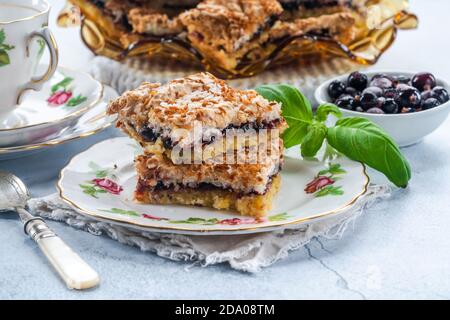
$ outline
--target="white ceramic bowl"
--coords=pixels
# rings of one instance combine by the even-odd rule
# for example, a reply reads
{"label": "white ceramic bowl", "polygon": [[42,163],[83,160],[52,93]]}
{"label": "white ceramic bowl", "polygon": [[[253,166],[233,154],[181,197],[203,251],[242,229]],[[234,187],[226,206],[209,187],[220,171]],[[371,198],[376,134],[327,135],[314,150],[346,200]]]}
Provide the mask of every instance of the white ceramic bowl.
{"label": "white ceramic bowl", "polygon": [[[403,114],[371,114],[341,109],[344,117],[363,117],[369,119],[381,127],[402,147],[411,145],[421,141],[426,136],[434,131],[446,120],[450,110],[450,101],[435,108],[419,112]],[[329,84],[335,80],[339,80],[346,82],[348,74],[327,81],[316,89],[315,96],[316,101],[320,104],[331,101],[327,91]],[[394,71],[376,71],[364,72],[370,79],[373,75],[381,73],[389,75],[404,75],[410,77],[417,73],[414,72]],[[445,88],[450,94],[450,87],[448,83],[441,79],[437,79],[437,84]]]}

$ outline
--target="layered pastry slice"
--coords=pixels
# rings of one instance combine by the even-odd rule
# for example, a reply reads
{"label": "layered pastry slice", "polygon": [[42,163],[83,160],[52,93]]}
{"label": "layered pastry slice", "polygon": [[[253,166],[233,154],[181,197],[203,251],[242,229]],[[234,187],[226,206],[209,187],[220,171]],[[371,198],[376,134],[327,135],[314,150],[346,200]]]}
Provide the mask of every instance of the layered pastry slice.
{"label": "layered pastry slice", "polygon": [[278,0],[282,6],[284,10],[282,18],[284,19],[288,17],[295,18],[306,18],[328,14],[332,14],[336,13],[341,12],[354,7],[359,2],[362,0],[355,1],[357,0]]}
{"label": "layered pastry slice", "polygon": [[138,177],[138,183],[135,193],[136,200],[143,203],[158,204],[178,204],[203,206],[221,209],[235,210],[242,214],[257,217],[263,217],[272,207],[272,200],[279,190],[280,182],[279,172],[282,164],[282,158],[276,155],[272,157],[267,157],[263,163],[251,164],[216,164],[212,165],[204,164],[186,164],[174,165],[169,159],[153,154],[137,156],[136,161],[136,166]]}
{"label": "layered pastry slice", "polygon": [[[183,3],[179,3],[180,7],[175,6],[176,2],[173,1],[168,3],[163,1],[131,0],[105,0],[100,6],[106,14],[110,16],[116,23],[120,23],[127,28],[138,34],[149,34],[159,36],[176,35],[183,31],[183,27],[177,17],[180,12],[184,11],[187,7],[183,7]],[[97,1],[97,6],[100,1]]]}
{"label": "layered pastry slice", "polygon": [[227,69],[231,69],[237,66],[244,56],[250,51],[268,40],[268,31],[276,21],[283,10],[279,2],[275,0],[206,0],[201,3],[194,9],[187,11],[180,15],[180,19],[187,29],[187,36],[190,41],[200,52],[205,53],[208,58],[218,65]]}
{"label": "layered pastry slice", "polygon": [[270,34],[270,39],[279,39],[289,37],[316,35],[324,36],[333,39],[338,40],[343,43],[347,43],[356,37],[356,14],[361,8],[363,4],[367,0],[278,0],[284,9],[282,14],[271,29]]}
{"label": "layered pastry slice", "polygon": [[135,90],[129,91],[111,103],[108,112],[120,114],[117,125],[142,145],[144,153],[136,158],[136,165],[138,180],[135,196],[136,200],[143,203],[200,205],[222,209],[232,209],[246,215],[261,217],[271,209],[272,200],[278,190],[280,181],[279,176],[283,161],[283,145],[280,136],[287,124],[281,115],[281,106],[277,103],[269,102],[252,90],[235,90],[222,81],[207,73],[200,73],[186,78],[174,80],[164,85],[145,83]]}

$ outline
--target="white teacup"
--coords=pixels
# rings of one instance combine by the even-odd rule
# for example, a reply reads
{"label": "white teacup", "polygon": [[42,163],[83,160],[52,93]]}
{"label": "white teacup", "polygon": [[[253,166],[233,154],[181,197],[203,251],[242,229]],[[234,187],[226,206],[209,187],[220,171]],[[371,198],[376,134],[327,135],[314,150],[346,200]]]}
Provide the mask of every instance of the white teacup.
{"label": "white teacup", "polygon": [[[26,90],[40,90],[43,84],[50,79],[56,70],[58,62],[58,52],[56,43],[48,27],[48,23],[50,7],[46,0],[0,0],[0,120],[7,118],[10,113],[19,105],[21,97]],[[50,63],[48,68],[44,75],[35,77],[34,72],[45,48],[45,44],[49,49],[50,53]]]}

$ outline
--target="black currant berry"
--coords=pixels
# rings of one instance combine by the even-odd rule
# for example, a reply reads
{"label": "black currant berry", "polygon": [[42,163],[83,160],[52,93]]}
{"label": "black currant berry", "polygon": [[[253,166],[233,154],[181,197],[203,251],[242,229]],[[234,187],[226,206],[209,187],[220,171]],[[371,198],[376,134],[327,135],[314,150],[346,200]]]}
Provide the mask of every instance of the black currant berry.
{"label": "black currant berry", "polygon": [[416,110],[413,108],[407,108],[405,107],[401,109],[400,113],[414,113]]}
{"label": "black currant berry", "polygon": [[416,74],[412,79],[411,82],[413,87],[414,87],[420,91],[430,90],[434,88],[436,85],[436,78],[430,73],[424,72]]}
{"label": "black currant berry", "polygon": [[386,78],[391,80],[392,82],[394,79],[394,78],[386,74],[382,73],[378,74],[374,74],[376,75],[372,76],[371,81],[372,81],[379,78]]}
{"label": "black currant berry", "polygon": [[355,110],[357,104],[355,100],[352,96],[348,95],[344,95],[340,97],[334,103],[340,108],[348,110]]}
{"label": "black currant berry", "polygon": [[409,77],[403,75],[399,75],[394,78],[394,84],[398,85],[398,84],[402,83],[403,84],[409,84],[411,80]]}
{"label": "black currant berry", "polygon": [[382,89],[386,89],[393,88],[394,86],[393,81],[390,79],[386,77],[381,77],[374,79],[370,82],[370,86],[378,87]]}
{"label": "black currant berry", "polygon": [[407,84],[399,83],[396,88],[397,92],[398,92],[410,89],[415,89],[415,88]]}
{"label": "black currant berry", "polygon": [[368,82],[368,78],[367,75],[364,74],[356,71],[350,74],[347,81],[348,86],[355,88],[355,89],[360,91],[364,90],[367,86]]}
{"label": "black currant berry", "polygon": [[382,89],[378,87],[374,87],[372,86],[367,88],[361,93],[371,93],[377,96],[378,97],[382,97],[384,92],[383,89]]}
{"label": "black currant berry", "polygon": [[421,101],[421,97],[420,93],[417,89],[413,88],[411,88],[404,90],[400,91],[397,97],[396,102],[399,106],[399,108],[411,108],[416,109],[414,108],[420,107]]}
{"label": "black currant berry", "polygon": [[381,109],[386,100],[386,98],[384,97],[381,97],[377,98],[377,103],[376,107]]}
{"label": "black currant berry", "polygon": [[422,109],[425,110],[431,109],[436,107],[442,104],[441,103],[439,100],[438,100],[434,98],[430,98],[426,100],[422,103]]}
{"label": "black currant berry", "polygon": [[368,91],[364,91],[361,96],[360,99],[360,106],[366,111],[377,106],[378,98],[378,96],[372,92]]}
{"label": "black currant berry", "polygon": [[398,113],[399,108],[397,104],[394,99],[386,99],[382,107],[382,109],[385,113],[389,114],[393,114]]}
{"label": "black currant berry", "polygon": [[384,92],[384,97],[388,99],[395,99],[397,95],[397,90],[393,88],[389,88],[391,89],[386,89]]}
{"label": "black currant berry", "polygon": [[346,88],[345,84],[343,82],[339,81],[336,80],[336,81],[331,82],[328,88],[328,94],[332,99],[336,99],[344,93]]}
{"label": "black currant berry", "polygon": [[421,94],[422,101],[428,100],[428,99],[432,97],[432,90],[425,90],[427,91],[423,91]]}
{"label": "black currant berry", "polygon": [[347,94],[353,97],[359,96],[362,93],[356,89],[352,87],[347,87],[344,94]]}
{"label": "black currant berry", "polygon": [[440,101],[442,105],[444,103],[445,103],[450,100],[448,91],[442,87],[438,86],[434,88],[433,88],[432,92],[431,97],[436,99]]}

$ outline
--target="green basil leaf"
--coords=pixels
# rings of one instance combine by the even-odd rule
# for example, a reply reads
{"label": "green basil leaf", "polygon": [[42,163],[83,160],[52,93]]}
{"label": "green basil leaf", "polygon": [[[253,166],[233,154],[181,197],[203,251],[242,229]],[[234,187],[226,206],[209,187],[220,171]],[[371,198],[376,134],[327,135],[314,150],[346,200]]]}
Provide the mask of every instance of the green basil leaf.
{"label": "green basil leaf", "polygon": [[382,129],[370,121],[364,118],[355,118],[344,118],[337,122],[335,127],[328,128],[327,135],[327,140],[330,145],[349,158],[353,160],[362,162],[386,175],[389,180],[397,186],[405,188],[408,184],[411,177],[411,168],[406,158],[402,155],[398,146]]}
{"label": "green basil leaf", "polygon": [[329,114],[332,114],[338,118],[342,118],[342,113],[339,108],[335,105],[333,104],[327,103],[319,106],[316,112],[316,116],[315,116],[317,121],[324,122],[327,120]]}
{"label": "green basil leaf", "polygon": [[0,32],[0,44],[1,44],[5,41],[6,37],[4,30],[5,29],[1,29]]}
{"label": "green basil leaf", "polygon": [[308,127],[306,135],[301,143],[301,153],[303,157],[314,157],[320,149],[323,143],[327,133],[327,128],[324,124],[320,123],[316,123]]}
{"label": "green basil leaf", "polygon": [[299,90],[292,86],[284,84],[278,84],[276,85],[264,85],[257,88],[256,91],[265,98],[270,101],[275,101],[282,104],[282,114],[286,119],[289,126],[297,125],[299,120],[310,123],[312,122],[313,117],[311,105],[309,101]]}
{"label": "green basil leaf", "polygon": [[290,148],[295,146],[301,144],[308,131],[308,125],[306,125],[302,123],[298,123],[297,125],[290,126],[289,128],[285,130],[282,136],[285,149],[286,148]]}

